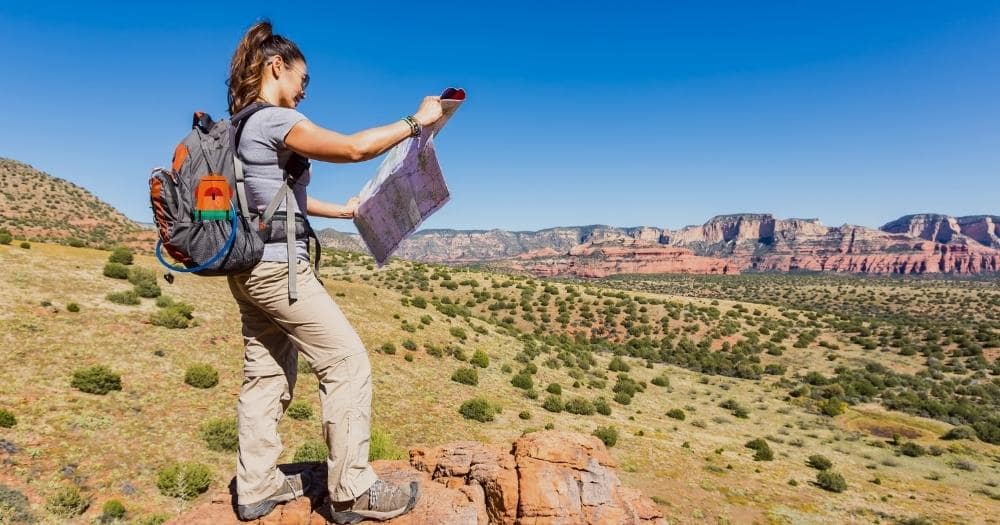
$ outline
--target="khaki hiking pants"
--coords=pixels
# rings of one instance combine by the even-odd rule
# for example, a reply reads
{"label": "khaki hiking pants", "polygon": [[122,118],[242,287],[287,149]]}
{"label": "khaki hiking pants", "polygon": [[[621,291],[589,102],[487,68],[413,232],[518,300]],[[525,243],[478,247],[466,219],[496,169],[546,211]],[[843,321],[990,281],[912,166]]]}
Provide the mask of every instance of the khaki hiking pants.
{"label": "khaki hiking pants", "polygon": [[323,437],[330,451],[327,461],[329,495],[333,501],[350,500],[365,492],[378,477],[368,463],[372,391],[370,362],[362,342],[342,312],[316,277],[308,261],[297,260],[299,299],[289,305],[288,292],[288,267],[286,262],[260,262],[249,272],[228,277],[230,288],[241,312],[244,343],[244,376],[237,407],[239,440],[236,483],[238,505],[262,501],[283,487],[284,475],[275,467],[283,446],[276,427],[292,399],[296,378],[298,352],[302,354],[319,379]]}

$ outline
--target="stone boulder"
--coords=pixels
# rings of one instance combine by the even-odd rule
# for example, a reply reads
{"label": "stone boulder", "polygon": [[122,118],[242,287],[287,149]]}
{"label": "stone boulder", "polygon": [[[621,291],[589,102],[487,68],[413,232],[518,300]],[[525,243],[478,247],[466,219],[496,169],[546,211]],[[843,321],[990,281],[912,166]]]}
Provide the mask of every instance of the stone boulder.
{"label": "stone boulder", "polygon": [[[465,441],[434,447],[417,446],[409,451],[410,461],[375,461],[372,466],[383,480],[398,483],[420,480],[422,497],[412,512],[386,523],[393,525],[451,525],[666,524],[663,515],[654,502],[637,490],[622,486],[615,469],[615,463],[600,439],[571,432],[547,431],[527,434],[508,447]],[[269,515],[254,523],[281,525],[323,525],[329,517],[324,500],[325,470],[323,464],[303,464],[281,466],[288,474],[311,468],[322,484],[302,498],[279,506]],[[239,524],[234,512],[234,487],[231,482],[229,491],[221,492],[172,520],[170,524],[213,525]]]}

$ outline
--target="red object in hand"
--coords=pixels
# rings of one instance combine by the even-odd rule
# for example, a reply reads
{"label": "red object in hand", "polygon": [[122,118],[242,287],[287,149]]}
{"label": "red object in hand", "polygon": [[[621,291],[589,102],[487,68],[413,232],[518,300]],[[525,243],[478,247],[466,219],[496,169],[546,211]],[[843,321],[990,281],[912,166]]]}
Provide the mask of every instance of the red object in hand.
{"label": "red object in hand", "polygon": [[465,89],[459,88],[448,87],[450,88],[445,89],[440,98],[443,100],[464,100],[466,97]]}

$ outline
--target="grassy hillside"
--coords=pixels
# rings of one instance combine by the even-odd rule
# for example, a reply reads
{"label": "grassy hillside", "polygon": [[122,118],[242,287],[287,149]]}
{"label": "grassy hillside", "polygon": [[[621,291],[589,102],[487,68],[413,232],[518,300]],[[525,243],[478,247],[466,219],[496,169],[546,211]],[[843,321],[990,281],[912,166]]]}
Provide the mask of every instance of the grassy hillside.
{"label": "grassy hillside", "polygon": [[155,233],[142,228],[108,204],[102,201],[87,190],[68,181],[37,170],[29,165],[10,159],[0,158],[0,228],[10,231],[15,238],[31,241],[51,241],[69,244],[105,247],[120,244],[132,245],[139,250],[150,250],[155,242]]}
{"label": "grassy hillside", "polygon": [[[618,437],[611,449],[626,484],[642,489],[661,505],[671,523],[921,523],[996,523],[1000,476],[1000,445],[989,443],[997,382],[997,282],[834,280],[713,281],[561,282],[399,261],[377,271],[368,257],[332,251],[324,259],[323,280],[367,345],[374,367],[374,416],[383,455],[395,455],[408,445],[470,439],[501,443],[536,428],[551,427],[588,433],[613,428]],[[211,450],[201,428],[212,419],[233,420],[241,375],[239,315],[224,279],[181,276],[172,285],[157,279],[163,294],[194,308],[189,328],[172,329],[150,323],[165,311],[150,297],[133,306],[112,303],[106,295],[132,289],[130,282],[101,275],[111,252],[38,243],[25,250],[16,243],[0,247],[0,332],[2,336],[0,406],[17,421],[0,429],[0,523],[23,511],[44,522],[94,522],[109,498],[124,503],[128,520],[154,522],[194,503],[165,495],[157,487],[159,471],[177,459],[208,465],[213,489],[224,487],[234,475],[234,452]],[[281,421],[286,462],[319,437],[317,383],[303,366],[295,396],[312,409],[312,417]],[[98,396],[71,386],[75,370],[102,364],[120,375],[121,388]],[[980,412],[918,415],[926,406],[901,402],[912,399],[975,400]],[[185,370],[199,362],[218,370],[218,384],[207,389],[185,384]],[[460,405],[478,396],[500,411],[484,422],[462,417]],[[871,391],[849,372],[878,363],[871,373],[889,379],[892,386]],[[838,493],[818,486],[822,455],[847,486]],[[941,440],[961,417],[968,417],[965,439]],[[74,487],[90,505],[82,515],[72,516]],[[451,379],[458,369],[475,370],[475,386]],[[151,257],[136,256],[134,267],[157,269]],[[826,488],[839,489],[836,477],[823,474]]]}

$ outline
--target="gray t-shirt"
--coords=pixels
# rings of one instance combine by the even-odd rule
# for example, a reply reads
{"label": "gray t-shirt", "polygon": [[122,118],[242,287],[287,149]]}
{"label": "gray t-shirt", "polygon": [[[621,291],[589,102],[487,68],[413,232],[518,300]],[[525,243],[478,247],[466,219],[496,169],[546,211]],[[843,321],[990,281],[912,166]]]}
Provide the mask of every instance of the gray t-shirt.
{"label": "gray t-shirt", "polygon": [[[284,143],[285,136],[295,124],[307,118],[295,109],[280,107],[269,107],[259,110],[246,121],[239,144],[239,153],[244,165],[245,183],[249,209],[263,212],[283,183],[283,167],[293,152],[287,149]],[[294,185],[294,193],[299,213],[306,216],[306,188],[311,178],[311,169],[307,169]],[[287,250],[285,241],[266,243],[261,261],[272,261],[287,262]],[[308,260],[307,244],[305,240],[297,240],[297,258]],[[276,210],[285,211],[285,204],[283,200]]]}

